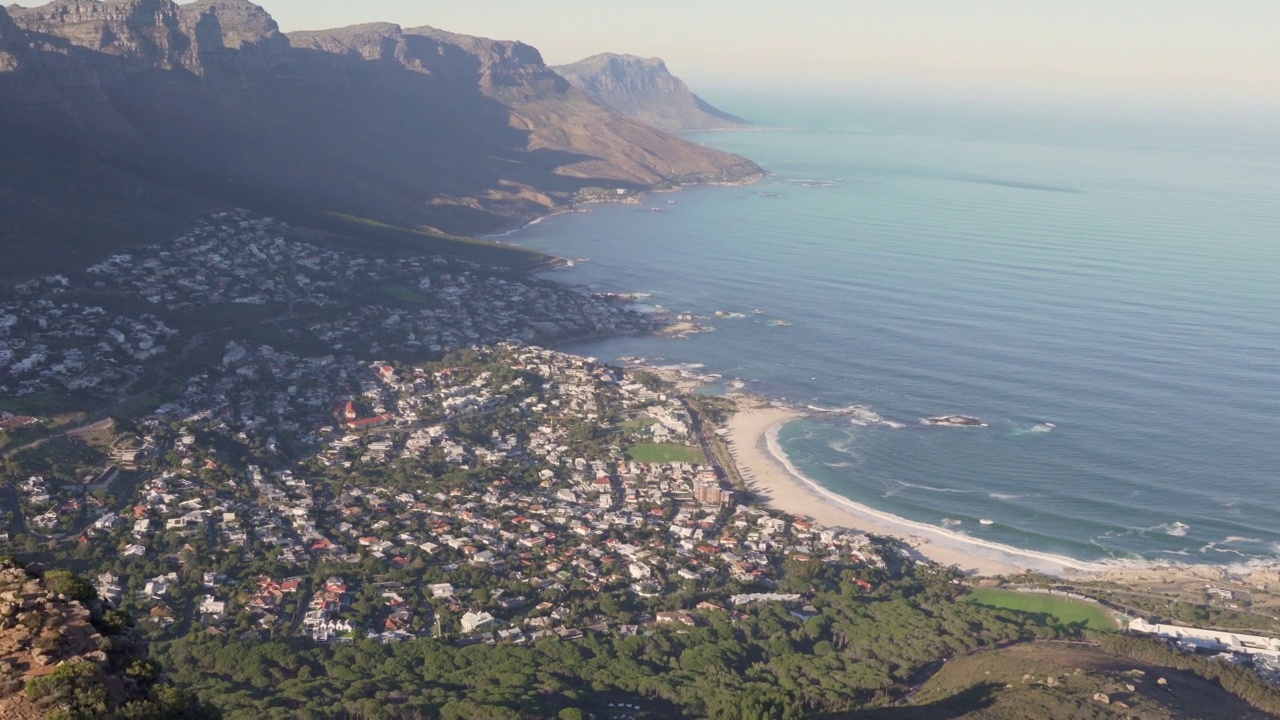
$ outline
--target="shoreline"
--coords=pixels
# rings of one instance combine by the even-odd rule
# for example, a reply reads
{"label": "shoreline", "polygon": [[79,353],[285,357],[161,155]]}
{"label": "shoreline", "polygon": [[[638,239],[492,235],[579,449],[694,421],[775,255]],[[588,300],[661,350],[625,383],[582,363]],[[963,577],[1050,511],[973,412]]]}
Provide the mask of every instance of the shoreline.
{"label": "shoreline", "polygon": [[954,565],[967,575],[986,576],[1019,574],[1029,570],[1070,579],[1081,579],[1103,571],[1103,566],[991,543],[981,549],[971,546],[975,541],[945,530],[903,519],[844,498],[803,477],[785,458],[777,442],[777,433],[785,423],[807,416],[800,411],[780,406],[764,406],[739,410],[728,421],[724,438],[738,472],[753,493],[768,506],[798,516],[810,518],[820,524],[896,538],[905,544],[914,556],[948,566]]}
{"label": "shoreline", "polygon": [[[503,240],[553,217],[574,214],[583,214],[591,212],[594,206],[609,205],[642,205],[649,194],[659,194],[678,193],[688,188],[707,187],[745,187],[759,183],[771,175],[770,171],[762,169],[762,172],[734,180],[679,183],[664,187],[650,187],[619,198],[605,197],[588,200],[575,200],[563,205],[549,207],[542,211],[527,213],[518,218],[509,226],[501,226],[494,231],[476,236],[477,239],[486,240],[501,244],[512,245]],[[513,247],[525,247],[520,244]]]}
{"label": "shoreline", "polygon": [[1222,566],[1209,564],[1185,564],[1137,560],[1133,564],[1083,561],[1064,556],[1030,550],[972,537],[926,523],[913,521],[856,502],[831,491],[803,475],[787,458],[777,439],[780,429],[788,423],[808,416],[805,412],[746,395],[732,394],[739,401],[751,398],[751,404],[742,403],[720,432],[738,473],[756,498],[768,507],[826,525],[899,539],[915,558],[955,567],[970,577],[1015,575],[1030,571],[1067,580],[1104,580],[1124,583],[1222,579],[1232,575],[1261,581],[1277,574],[1275,565]]}

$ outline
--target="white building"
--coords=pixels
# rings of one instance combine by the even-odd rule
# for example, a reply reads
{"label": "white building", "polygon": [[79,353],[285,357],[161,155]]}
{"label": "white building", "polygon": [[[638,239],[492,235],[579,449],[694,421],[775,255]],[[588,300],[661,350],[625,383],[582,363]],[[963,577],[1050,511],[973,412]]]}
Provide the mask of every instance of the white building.
{"label": "white building", "polygon": [[1186,647],[1261,656],[1270,660],[1280,660],[1280,639],[1236,633],[1170,625],[1149,623],[1140,618],[1130,621],[1128,628],[1131,632],[1154,635],[1174,641]]}
{"label": "white building", "polygon": [[492,615],[486,612],[474,613],[476,612],[467,612],[462,616],[461,621],[462,629],[464,633],[472,633],[493,623],[495,619]]}

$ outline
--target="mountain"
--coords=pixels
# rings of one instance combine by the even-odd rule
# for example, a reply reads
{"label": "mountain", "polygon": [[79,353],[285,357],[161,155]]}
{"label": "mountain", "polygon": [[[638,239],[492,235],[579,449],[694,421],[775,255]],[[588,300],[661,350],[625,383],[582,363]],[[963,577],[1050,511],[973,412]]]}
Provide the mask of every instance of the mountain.
{"label": "mountain", "polygon": [[662,59],[605,53],[593,56],[572,64],[552,67],[555,71],[599,103],[626,117],[667,132],[683,132],[729,128],[750,125],[749,121],[724,112],[712,106],[693,93],[683,81],[670,73]]}
{"label": "mountain", "polygon": [[7,221],[0,234],[8,275],[54,270],[76,253],[91,255],[177,233],[195,214],[230,203],[321,229],[357,235],[361,227],[386,225],[440,234],[475,235],[508,227],[586,195],[685,183],[739,181],[761,172],[752,162],[665,134],[607,110],[548,68],[531,46],[382,23],[285,36],[264,9],[245,0],[203,0],[180,6],[169,0],[62,0],[37,8],[10,7],[0,14],[0,157],[0,215]]}

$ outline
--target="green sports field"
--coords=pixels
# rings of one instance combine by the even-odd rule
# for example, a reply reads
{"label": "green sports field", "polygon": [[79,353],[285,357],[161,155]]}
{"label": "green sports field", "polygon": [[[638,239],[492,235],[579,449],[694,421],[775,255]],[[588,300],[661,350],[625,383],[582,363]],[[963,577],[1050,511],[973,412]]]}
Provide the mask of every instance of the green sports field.
{"label": "green sports field", "polygon": [[628,448],[625,452],[627,458],[638,462],[651,463],[664,463],[681,462],[701,464],[706,464],[706,457],[700,448],[689,446],[673,444],[637,444]]}
{"label": "green sports field", "polygon": [[988,588],[976,588],[964,601],[987,607],[1009,610],[1033,617],[1046,626],[1071,627],[1107,631],[1116,629],[1116,624],[1104,608],[1098,605],[1046,593],[1024,593]]}

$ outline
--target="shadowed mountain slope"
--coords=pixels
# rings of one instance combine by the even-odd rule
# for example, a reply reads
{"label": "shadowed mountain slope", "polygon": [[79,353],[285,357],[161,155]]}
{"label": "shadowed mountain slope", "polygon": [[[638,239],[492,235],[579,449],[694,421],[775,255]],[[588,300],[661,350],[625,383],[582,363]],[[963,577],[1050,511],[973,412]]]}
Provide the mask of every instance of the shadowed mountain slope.
{"label": "shadowed mountain slope", "polygon": [[264,9],[243,0],[203,0],[182,6],[167,0],[66,0],[35,8],[10,7],[0,18],[0,155],[16,160],[0,165],[0,249],[19,260],[3,274],[54,270],[72,254],[96,255],[115,247],[165,236],[186,225],[193,214],[224,204],[240,205],[299,223],[326,226],[339,216],[362,218],[406,228],[475,235],[512,225],[587,193],[695,182],[743,180],[760,172],[750,161],[660,133],[602,108],[549,69],[533,47],[383,23],[285,36]]}

